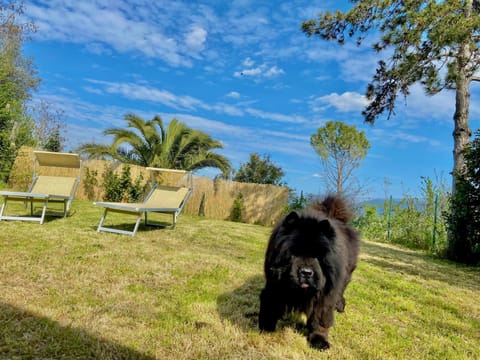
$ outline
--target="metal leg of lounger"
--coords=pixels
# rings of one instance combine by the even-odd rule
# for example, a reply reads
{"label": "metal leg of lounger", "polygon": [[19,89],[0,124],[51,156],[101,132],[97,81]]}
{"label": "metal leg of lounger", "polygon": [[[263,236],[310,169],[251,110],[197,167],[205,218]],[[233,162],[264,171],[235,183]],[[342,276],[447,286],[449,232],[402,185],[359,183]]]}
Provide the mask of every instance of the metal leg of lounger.
{"label": "metal leg of lounger", "polygon": [[141,212],[138,216],[138,217],[136,221],[134,229],[131,235],[132,237],[135,236],[136,233],[138,229],[139,225],[141,221],[142,215],[142,214]]}
{"label": "metal leg of lounger", "polygon": [[[174,212],[172,213],[173,217],[172,221],[172,225],[167,225],[160,223],[162,222],[157,223],[153,222],[149,223],[148,221],[147,212],[145,212],[145,225],[148,226],[164,228],[169,229],[174,229],[176,224],[177,218],[178,217],[177,212]],[[169,214],[172,212],[168,211],[170,212],[166,212],[164,213]]]}
{"label": "metal leg of lounger", "polygon": [[[138,216],[133,230],[131,231],[122,230],[103,226],[105,220],[108,212],[109,208],[105,208],[105,210],[100,220],[100,222],[97,228],[97,232],[104,231],[109,232],[126,235],[135,236],[142,218],[143,213],[138,213]],[[130,212],[131,216],[132,215],[134,214]],[[115,213],[115,210],[111,210],[114,211]]]}
{"label": "metal leg of lounger", "polygon": [[106,217],[108,209],[109,208],[105,208],[105,209],[101,217],[99,224],[97,228],[97,232],[100,232],[102,230],[104,221]]}
{"label": "metal leg of lounger", "polygon": [[[45,216],[48,203],[48,198],[45,198],[44,200],[42,212],[40,219],[40,224],[43,224]],[[32,202],[33,204],[33,201]]]}
{"label": "metal leg of lounger", "polygon": [[6,196],[5,195],[3,201],[0,211],[0,220],[4,219],[3,218],[3,214],[6,207],[8,197]]}

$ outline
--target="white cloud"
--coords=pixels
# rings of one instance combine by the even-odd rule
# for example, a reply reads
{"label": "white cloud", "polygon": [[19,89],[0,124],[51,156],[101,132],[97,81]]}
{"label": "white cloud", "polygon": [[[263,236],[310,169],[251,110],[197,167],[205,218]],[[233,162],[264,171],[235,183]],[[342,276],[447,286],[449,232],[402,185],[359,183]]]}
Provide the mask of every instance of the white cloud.
{"label": "white cloud", "polygon": [[198,52],[203,50],[204,49],[207,36],[207,31],[203,28],[199,26],[195,25],[193,27],[192,25],[190,32],[188,32],[185,36],[185,42],[188,48],[192,51]]}
{"label": "white cloud", "polygon": [[371,134],[370,139],[375,142],[380,142],[386,144],[397,144],[400,146],[404,146],[407,144],[426,144],[430,147],[441,147],[442,145],[440,141],[430,138],[423,136],[400,130],[388,129],[374,128],[370,130]]}
{"label": "white cloud", "polygon": [[194,110],[198,108],[204,108],[209,107],[201,101],[191,96],[178,96],[168,91],[154,88],[149,86],[130,83],[121,83],[102,81],[90,79],[88,81],[93,84],[101,86],[104,92],[111,94],[119,94],[129,99],[138,100],[144,100],[159,103],[172,108],[180,110]]}
{"label": "white cloud", "polygon": [[244,70],[235,72],[234,75],[235,77],[248,76],[258,76],[262,74],[262,72],[261,68],[257,67],[257,68],[246,69]]}
{"label": "white cloud", "polygon": [[228,97],[232,98],[237,99],[241,97],[240,93],[236,92],[237,91],[233,91],[229,93],[228,92],[227,97]]}
{"label": "white cloud", "polygon": [[252,68],[246,68],[240,71],[233,72],[235,77],[240,77],[244,76],[246,77],[267,78],[271,78],[280,75],[284,74],[284,70],[275,66],[268,66],[267,64],[263,64],[259,66]]}
{"label": "white cloud", "polygon": [[252,108],[247,108],[245,111],[249,114],[256,117],[260,118],[279,122],[290,123],[296,123],[298,124],[303,123],[307,123],[308,121],[304,117],[296,115],[288,115],[276,113],[271,113],[256,109]]}
{"label": "white cloud", "polygon": [[246,67],[252,67],[254,65],[254,61],[249,57],[248,57],[243,61],[242,65]]}
{"label": "white cloud", "polygon": [[[410,88],[410,95],[405,100],[401,95],[396,105],[396,111],[400,114],[406,114],[408,118],[421,119],[427,121],[433,121],[452,122],[455,109],[455,95],[454,91],[443,90],[443,91],[433,96],[427,96],[420,85],[415,85]],[[478,115],[479,113],[474,110]]]}
{"label": "white cloud", "polygon": [[330,107],[334,107],[337,111],[342,112],[360,112],[368,105],[368,101],[365,96],[355,92],[345,92],[342,94],[332,93],[328,95],[322,96],[314,99],[311,102],[312,109],[315,111],[320,111],[326,108]]}
{"label": "white cloud", "polygon": [[[207,32],[200,26],[191,25],[186,33],[169,30],[172,25],[164,15],[160,13],[159,4],[131,3],[120,1],[110,4],[102,1],[82,2],[67,2],[56,0],[26,3],[26,15],[38,25],[39,29],[35,36],[41,40],[53,40],[81,44],[85,45],[86,49],[95,53],[109,49],[122,53],[140,53],[147,57],[162,60],[173,66],[192,66],[191,58],[204,48]],[[170,11],[175,12],[175,6]]]}
{"label": "white cloud", "polygon": [[273,77],[279,75],[284,74],[284,70],[281,69],[276,66],[273,66],[265,71],[264,76],[267,77]]}
{"label": "white cloud", "polygon": [[246,113],[258,118],[276,122],[302,124],[313,123],[302,116],[286,114],[265,112],[265,111],[249,107],[244,108],[244,105],[233,106],[219,102],[219,103],[208,104],[201,100],[191,96],[176,95],[166,90],[156,88],[146,85],[141,85],[133,83],[124,83],[110,82],[91,79],[86,80],[91,84],[97,85],[99,87],[87,86],[84,89],[92,93],[99,94],[117,94],[132,100],[148,101],[161,104],[177,110],[196,112],[200,110],[207,110],[222,114],[233,116],[242,116]]}

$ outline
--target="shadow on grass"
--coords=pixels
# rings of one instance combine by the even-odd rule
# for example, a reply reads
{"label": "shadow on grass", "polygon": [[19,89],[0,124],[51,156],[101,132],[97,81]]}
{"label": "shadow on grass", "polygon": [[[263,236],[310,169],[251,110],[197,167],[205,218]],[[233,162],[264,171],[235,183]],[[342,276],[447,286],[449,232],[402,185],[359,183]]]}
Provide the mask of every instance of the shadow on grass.
{"label": "shadow on grass", "polygon": [[[230,292],[221,294],[217,299],[217,306],[220,316],[224,319],[229,321],[244,331],[259,331],[258,326],[258,319],[260,304],[260,293],[265,284],[265,280],[262,274],[250,278],[241,286]],[[306,335],[305,319],[298,313],[293,312],[285,314],[278,322],[277,329],[291,327],[301,334]]]}
{"label": "shadow on grass", "polygon": [[[144,232],[149,232],[157,230],[175,230],[171,226],[171,224],[167,222],[161,223],[154,225],[146,225],[142,222],[139,226],[137,230],[137,234]],[[103,225],[114,229],[128,231],[133,231],[135,224],[134,222],[130,223],[124,222],[125,223],[105,224]],[[98,224],[89,226],[89,228],[96,232],[98,227]]]}
{"label": "shadow on grass", "polygon": [[124,346],[92,335],[83,330],[67,326],[63,326],[52,320],[6,304],[0,304],[0,358],[4,359],[129,359],[152,360],[153,358]]}
{"label": "shadow on grass", "polygon": [[365,256],[362,256],[362,261],[375,266],[385,269],[386,271],[415,276],[418,276],[426,280],[431,280],[444,282],[450,285],[462,288],[474,290],[480,290],[480,269],[466,266],[445,260],[436,259],[426,254],[405,249],[391,247],[382,243],[363,242],[361,252]]}
{"label": "shadow on grass", "polygon": [[223,293],[217,297],[217,308],[219,313],[222,318],[227,320],[236,325],[245,331],[258,329],[259,298],[260,292],[264,285],[264,277],[260,275],[248,278],[244,284],[230,292]]}

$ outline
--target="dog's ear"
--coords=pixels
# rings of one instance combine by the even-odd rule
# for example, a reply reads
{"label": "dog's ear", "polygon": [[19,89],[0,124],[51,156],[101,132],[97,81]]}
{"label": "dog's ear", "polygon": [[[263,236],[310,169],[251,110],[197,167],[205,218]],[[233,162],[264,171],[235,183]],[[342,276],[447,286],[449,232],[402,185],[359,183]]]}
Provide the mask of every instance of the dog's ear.
{"label": "dog's ear", "polygon": [[286,216],[284,220],[284,224],[289,227],[293,226],[297,223],[299,219],[299,215],[296,211],[292,211]]}
{"label": "dog's ear", "polygon": [[328,238],[331,239],[335,237],[335,231],[330,222],[328,219],[325,219],[320,221],[318,226],[319,226],[321,233]]}

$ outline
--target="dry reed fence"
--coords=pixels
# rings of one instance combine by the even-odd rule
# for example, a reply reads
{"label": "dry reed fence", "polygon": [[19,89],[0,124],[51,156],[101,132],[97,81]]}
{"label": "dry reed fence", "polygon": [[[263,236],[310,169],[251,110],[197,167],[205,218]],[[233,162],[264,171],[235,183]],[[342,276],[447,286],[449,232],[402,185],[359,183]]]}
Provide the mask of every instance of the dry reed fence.
{"label": "dry reed fence", "polygon": [[[194,176],[193,192],[184,210],[187,214],[196,215],[201,214],[209,218],[225,220],[230,218],[235,200],[240,192],[243,199],[242,218],[244,222],[269,226],[275,223],[281,216],[287,203],[288,195],[288,188],[271,185],[243,183],[224,180],[213,180],[206,177]],[[103,200],[103,173],[111,166],[115,166],[115,173],[120,174],[123,168],[123,164],[100,160],[83,160],[82,179],[75,199],[88,200]],[[9,187],[16,190],[26,190],[31,181],[33,168],[33,148],[23,147],[18,153],[9,178]],[[134,182],[141,175],[145,183],[149,178],[149,172],[143,167],[129,164],[131,178]],[[67,175],[68,169],[46,168],[42,171],[47,171],[51,175]],[[90,180],[95,173],[96,185],[86,184],[87,171],[90,175]],[[161,182],[171,183],[172,179],[164,177]]]}

